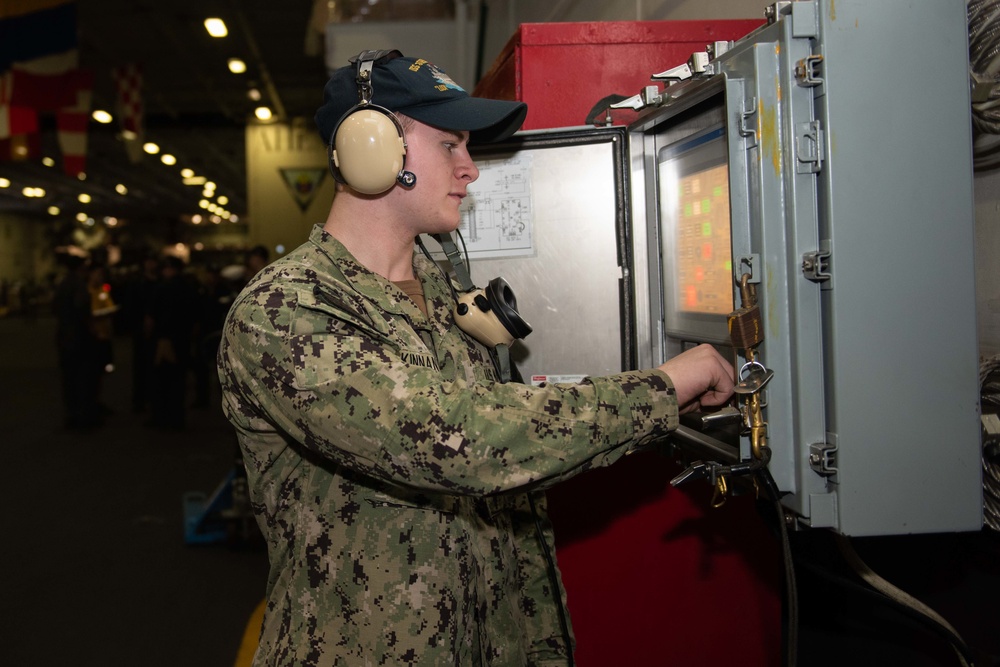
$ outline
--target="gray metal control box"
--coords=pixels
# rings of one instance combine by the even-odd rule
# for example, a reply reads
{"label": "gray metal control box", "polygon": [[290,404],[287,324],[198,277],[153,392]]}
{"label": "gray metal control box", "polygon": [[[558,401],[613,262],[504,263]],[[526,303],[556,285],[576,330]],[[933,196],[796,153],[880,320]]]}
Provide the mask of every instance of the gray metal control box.
{"label": "gray metal control box", "polygon": [[[979,530],[982,519],[982,499],[974,267],[974,225],[966,9],[963,0],[920,2],[905,0],[801,0],[768,7],[768,24],[736,43],[714,44],[683,66],[660,74],[664,85],[642,92],[647,110],[629,127],[639,366],[655,365],[693,341],[729,344],[724,313],[740,306],[739,279],[748,273],[760,307],[763,339],[756,350],[759,363],[774,373],[762,395],[771,473],[798,522],[856,536]],[[753,458],[747,433],[731,439],[687,430],[678,441],[731,448],[733,461]],[[732,298],[717,282],[727,271]]]}

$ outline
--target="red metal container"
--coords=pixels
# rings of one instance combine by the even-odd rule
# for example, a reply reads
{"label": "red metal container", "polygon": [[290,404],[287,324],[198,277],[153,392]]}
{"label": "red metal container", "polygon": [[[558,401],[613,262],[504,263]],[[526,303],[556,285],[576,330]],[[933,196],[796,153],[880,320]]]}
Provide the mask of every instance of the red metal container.
{"label": "red metal container", "polygon": [[[626,21],[604,22],[538,23],[522,24],[474,90],[476,96],[528,102],[529,109],[523,130],[584,125],[588,115],[595,105],[606,96],[616,94],[630,97],[652,83],[650,76],[685,62],[693,52],[704,51],[711,42],[737,40],[763,24],[758,18],[710,21]],[[613,118],[617,124],[625,124],[635,117],[624,112],[620,122],[617,111]]]}

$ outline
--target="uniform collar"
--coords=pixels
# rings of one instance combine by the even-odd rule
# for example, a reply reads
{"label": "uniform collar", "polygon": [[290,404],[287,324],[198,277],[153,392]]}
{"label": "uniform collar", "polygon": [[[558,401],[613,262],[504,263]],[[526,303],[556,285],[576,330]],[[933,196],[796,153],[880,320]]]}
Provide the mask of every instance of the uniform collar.
{"label": "uniform collar", "polygon": [[[323,229],[322,225],[316,224],[310,234],[310,241],[329,257],[339,270],[345,281],[364,298],[377,304],[389,312],[423,319],[423,315],[414,303],[397,287],[391,281],[360,264],[342,243]],[[430,313],[432,312],[432,295],[427,288],[432,284],[434,289],[447,289],[447,286],[438,286],[435,279],[427,280],[438,269],[426,258],[414,255],[414,274],[421,282],[425,290],[425,297]]]}

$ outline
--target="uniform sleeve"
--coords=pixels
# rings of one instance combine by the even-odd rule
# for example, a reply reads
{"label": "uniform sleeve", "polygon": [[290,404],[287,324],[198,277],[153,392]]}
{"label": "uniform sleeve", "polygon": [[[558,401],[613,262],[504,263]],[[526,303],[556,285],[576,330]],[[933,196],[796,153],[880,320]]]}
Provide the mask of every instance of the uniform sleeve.
{"label": "uniform sleeve", "polygon": [[628,372],[571,385],[533,386],[478,382],[463,378],[447,381],[439,370],[407,362],[374,331],[341,312],[323,313],[285,312],[288,308],[268,308],[268,304],[288,303],[272,294],[242,301],[230,314],[220,355],[229,412],[245,422],[237,427],[253,433],[275,428],[285,440],[295,441],[332,463],[388,481],[430,491],[464,495],[486,495],[547,483],[617,459],[626,451],[677,426],[677,405],[670,379],[660,371]]}

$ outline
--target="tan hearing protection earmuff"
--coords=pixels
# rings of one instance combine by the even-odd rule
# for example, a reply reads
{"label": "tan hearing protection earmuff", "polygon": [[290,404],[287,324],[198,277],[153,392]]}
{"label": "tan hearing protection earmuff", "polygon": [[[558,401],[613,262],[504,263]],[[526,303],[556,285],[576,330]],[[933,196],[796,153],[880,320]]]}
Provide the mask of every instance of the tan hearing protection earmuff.
{"label": "tan hearing protection earmuff", "polygon": [[372,69],[379,62],[401,56],[400,51],[368,50],[360,53],[350,60],[356,67],[359,102],[340,119],[332,132],[328,150],[330,170],[336,180],[363,194],[379,194],[388,190],[397,182],[410,188],[415,184],[416,176],[404,170],[406,148],[402,127],[394,113],[383,107],[371,103],[372,95]]}

